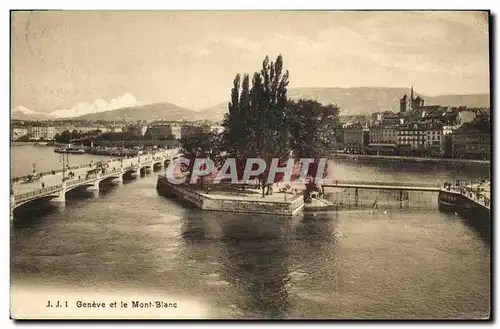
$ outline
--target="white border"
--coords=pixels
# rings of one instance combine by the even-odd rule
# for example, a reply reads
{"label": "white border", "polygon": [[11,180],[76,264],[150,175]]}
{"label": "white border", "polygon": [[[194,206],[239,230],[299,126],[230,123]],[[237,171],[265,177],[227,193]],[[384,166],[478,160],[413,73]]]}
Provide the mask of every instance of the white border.
{"label": "white border", "polygon": [[[446,1],[422,0],[409,2],[395,1],[359,1],[353,0],[334,3],[325,1],[310,0],[306,1],[275,1],[257,0],[242,2],[230,1],[183,1],[163,3],[159,1],[116,1],[113,5],[109,2],[92,0],[67,2],[63,1],[16,1],[1,1],[1,30],[0,35],[2,42],[1,52],[2,56],[1,75],[2,81],[3,112],[7,119],[10,110],[9,95],[9,58],[10,50],[7,46],[9,42],[9,9],[116,9],[156,9],[204,9],[208,10],[221,9],[286,9],[290,10],[303,9],[335,9],[339,10],[362,9],[491,9],[494,14],[499,12],[499,1]],[[1,303],[0,307],[2,326],[13,327],[14,323],[9,320],[9,268],[10,256],[9,252],[10,224],[7,219],[9,177],[5,174],[0,178],[4,181],[0,190],[2,203],[2,211],[5,222],[5,227],[3,231],[5,244],[2,249],[3,262]],[[1,130],[4,136],[1,140],[1,145],[4,156],[7,157],[10,151],[9,146],[9,124],[8,119],[2,121],[3,128]],[[93,328],[103,328],[107,323],[88,323],[82,322],[78,326]],[[360,323],[340,323],[332,322],[331,326],[358,326]],[[428,327],[440,327],[445,324],[422,322],[418,324]],[[174,328],[186,324],[164,323],[157,323]],[[500,130],[500,114],[495,116],[495,126]],[[4,173],[9,171],[10,165],[6,161],[2,163]],[[38,323],[41,327],[52,328],[54,323]],[[144,323],[132,323],[126,325],[142,327]],[[495,28],[495,45],[498,44],[498,35]],[[259,323],[258,326],[266,326],[272,323]],[[498,154],[499,142],[493,153]],[[494,132],[494,140],[498,142],[497,133]],[[496,103],[491,108],[496,112],[497,108]],[[76,323],[67,323],[63,326],[73,325]],[[444,325],[449,326],[457,325],[454,323]],[[495,204],[497,204],[497,195],[495,194]],[[483,325],[480,323],[471,325],[476,326]],[[498,225],[494,225],[496,233]],[[499,93],[495,93],[495,100]],[[194,323],[198,325],[207,325],[199,323]],[[385,326],[387,322],[379,324]],[[498,16],[495,23],[498,25]],[[228,323],[232,326],[236,323]]]}

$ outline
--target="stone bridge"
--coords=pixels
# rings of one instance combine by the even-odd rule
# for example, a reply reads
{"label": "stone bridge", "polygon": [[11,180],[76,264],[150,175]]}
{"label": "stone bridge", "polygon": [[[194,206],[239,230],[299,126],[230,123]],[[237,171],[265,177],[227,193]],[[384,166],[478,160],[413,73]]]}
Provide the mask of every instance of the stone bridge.
{"label": "stone bridge", "polygon": [[[177,148],[151,154],[146,154],[131,158],[123,159],[115,159],[102,163],[105,165],[98,168],[92,167],[87,165],[83,166],[74,167],[72,178],[63,178],[59,173],[43,176],[45,181],[52,182],[41,188],[36,188],[31,184],[22,190],[15,191],[16,188],[12,188],[10,199],[11,220],[13,216],[14,209],[22,205],[38,199],[47,198],[54,202],[65,202],[67,192],[79,188],[84,188],[90,190],[99,190],[99,184],[104,181],[123,181],[123,177],[127,175],[132,175],[140,176],[142,172],[163,166],[180,155]],[[15,187],[23,187],[21,183],[13,186]]]}

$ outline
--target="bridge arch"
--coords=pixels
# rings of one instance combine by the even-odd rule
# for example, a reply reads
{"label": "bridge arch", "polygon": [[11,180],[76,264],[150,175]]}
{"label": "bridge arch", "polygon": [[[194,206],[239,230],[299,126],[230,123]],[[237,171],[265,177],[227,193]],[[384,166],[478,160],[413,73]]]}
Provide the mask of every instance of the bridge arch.
{"label": "bridge arch", "polygon": [[29,204],[34,202],[38,202],[42,200],[50,200],[59,197],[59,196],[58,192],[57,194],[43,195],[45,196],[30,199],[24,200],[20,202],[15,203],[11,205],[12,210],[15,210],[23,206],[25,206]]}

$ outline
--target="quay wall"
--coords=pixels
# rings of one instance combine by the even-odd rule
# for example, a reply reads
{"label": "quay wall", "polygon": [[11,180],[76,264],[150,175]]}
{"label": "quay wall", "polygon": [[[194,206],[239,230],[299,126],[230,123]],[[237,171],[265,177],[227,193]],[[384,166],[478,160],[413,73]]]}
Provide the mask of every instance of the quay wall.
{"label": "quay wall", "polygon": [[163,176],[159,174],[157,184],[157,190],[163,195],[170,197],[176,197],[201,210],[246,213],[271,214],[286,216],[292,216],[302,211],[304,204],[303,196],[299,194],[289,201],[277,202],[279,201],[254,200],[243,197],[226,198],[198,193],[184,185],[175,185],[171,183]]}

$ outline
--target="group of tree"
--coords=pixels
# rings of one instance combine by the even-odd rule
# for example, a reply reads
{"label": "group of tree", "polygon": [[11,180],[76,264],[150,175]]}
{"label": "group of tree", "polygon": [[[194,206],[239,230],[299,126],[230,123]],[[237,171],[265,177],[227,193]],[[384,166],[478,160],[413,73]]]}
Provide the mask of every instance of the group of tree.
{"label": "group of tree", "polygon": [[69,143],[73,140],[81,139],[99,135],[101,132],[100,130],[96,130],[88,132],[83,132],[76,130],[74,130],[70,132],[69,130],[65,130],[59,134],[59,133],[54,136],[54,140],[58,143],[65,143],[65,144]]}
{"label": "group of tree", "polygon": [[[308,188],[313,187],[318,168],[319,159],[324,157],[332,150],[336,126],[338,122],[339,108],[335,105],[324,105],[316,101],[303,99],[295,101],[288,99],[287,92],[289,81],[289,72],[283,68],[283,59],[280,54],[274,63],[265,57],[260,71],[253,73],[250,81],[250,74],[236,74],[231,91],[231,98],[222,125],[225,129],[218,138],[214,132],[201,134],[199,136],[181,140],[182,152],[186,158],[202,157],[208,154],[217,159],[232,158],[236,159],[238,179],[242,178],[246,160],[250,158],[258,158],[264,160],[266,167],[265,171],[256,177],[251,177],[259,180],[263,196],[272,193],[272,184],[267,183],[272,158],[279,158],[279,166],[284,166],[289,159],[312,158],[316,160],[309,167],[307,173],[311,183]],[[272,181],[276,182],[283,180],[283,175],[277,174]],[[192,174],[192,166],[188,169],[188,175]],[[323,177],[327,168],[319,175]]]}

